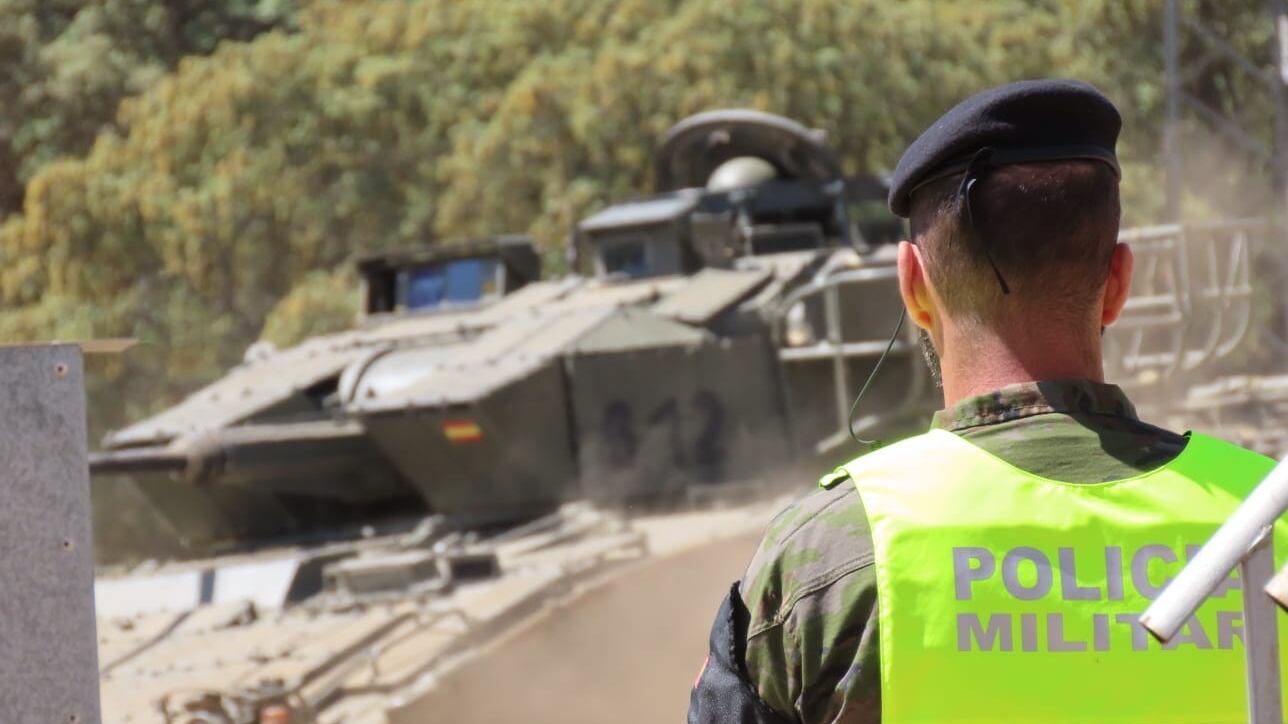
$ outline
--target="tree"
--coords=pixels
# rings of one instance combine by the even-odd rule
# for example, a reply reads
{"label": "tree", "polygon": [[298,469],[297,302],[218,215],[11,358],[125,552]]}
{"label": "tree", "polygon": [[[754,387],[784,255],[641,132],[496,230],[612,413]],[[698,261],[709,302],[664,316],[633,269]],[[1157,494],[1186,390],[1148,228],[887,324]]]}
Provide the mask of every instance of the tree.
{"label": "tree", "polygon": [[24,186],[40,168],[58,157],[85,154],[101,132],[114,128],[118,104],[123,98],[143,92],[186,57],[211,53],[221,42],[249,40],[268,30],[291,27],[295,13],[293,0],[228,0],[217,3],[181,0],[0,0],[0,62],[7,71],[0,79],[0,218],[21,208]]}
{"label": "tree", "polygon": [[[0,99],[21,110],[0,115],[0,164],[13,159],[16,176],[0,179],[0,203],[22,190],[23,208],[0,227],[0,335],[7,339],[130,335],[144,341],[142,351],[105,365],[91,397],[98,429],[168,403],[240,360],[247,345],[264,336],[285,343],[348,324],[354,309],[339,291],[353,278],[343,270],[355,252],[500,232],[529,232],[554,254],[573,222],[610,201],[648,191],[651,151],[667,128],[690,112],[742,105],[777,112],[826,130],[852,173],[888,171],[906,144],[951,103],[983,87],[1023,77],[1074,76],[1093,81],[1117,100],[1124,111],[1125,206],[1129,223],[1154,222],[1161,199],[1157,155],[1163,108],[1160,4],[1149,0],[904,0],[771,0],[735,4],[720,0],[385,0],[202,3],[195,0],[0,1],[0,59],[15,71],[0,82]],[[1211,103],[1266,122],[1270,103],[1218,59],[1197,69],[1196,88]],[[1267,39],[1261,5],[1202,2],[1187,3],[1187,12],[1209,14],[1251,55]],[[1261,169],[1239,170],[1245,186]]]}

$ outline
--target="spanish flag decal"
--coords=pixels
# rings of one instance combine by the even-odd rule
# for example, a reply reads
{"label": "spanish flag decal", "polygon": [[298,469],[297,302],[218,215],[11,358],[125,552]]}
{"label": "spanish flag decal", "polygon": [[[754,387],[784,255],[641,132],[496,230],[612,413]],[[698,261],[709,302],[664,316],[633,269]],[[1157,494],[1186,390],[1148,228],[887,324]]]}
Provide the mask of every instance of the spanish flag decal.
{"label": "spanish flag decal", "polygon": [[441,429],[445,437],[453,444],[468,444],[481,442],[483,438],[482,429],[472,420],[445,420],[441,425]]}

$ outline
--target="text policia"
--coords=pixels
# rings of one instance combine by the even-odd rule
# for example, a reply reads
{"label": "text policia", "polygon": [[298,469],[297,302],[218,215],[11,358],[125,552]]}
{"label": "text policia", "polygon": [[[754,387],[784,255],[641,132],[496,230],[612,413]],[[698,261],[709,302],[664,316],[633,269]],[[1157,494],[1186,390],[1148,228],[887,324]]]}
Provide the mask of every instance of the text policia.
{"label": "text policia", "polygon": [[[1161,544],[1148,544],[1127,550],[1118,545],[1094,549],[1060,547],[1044,551],[1032,546],[1017,546],[1000,555],[986,548],[965,546],[952,548],[955,597],[957,601],[956,633],[957,651],[994,651],[1101,652],[1116,650],[1146,651],[1153,647],[1172,649],[1189,646],[1199,649],[1233,649],[1237,640],[1242,645],[1243,626],[1240,597],[1229,596],[1229,610],[1204,610],[1189,620],[1178,636],[1165,646],[1151,640],[1147,632],[1137,624],[1144,607],[1162,591],[1180,564],[1177,549]],[[1219,600],[1242,587],[1233,574],[1211,597]],[[1199,548],[1197,544],[1185,545],[1186,559],[1192,558]],[[1060,601],[1059,611],[1046,610],[1053,601]],[[1123,601],[1120,611],[1105,602]],[[1084,570],[1081,583],[1077,571]]]}

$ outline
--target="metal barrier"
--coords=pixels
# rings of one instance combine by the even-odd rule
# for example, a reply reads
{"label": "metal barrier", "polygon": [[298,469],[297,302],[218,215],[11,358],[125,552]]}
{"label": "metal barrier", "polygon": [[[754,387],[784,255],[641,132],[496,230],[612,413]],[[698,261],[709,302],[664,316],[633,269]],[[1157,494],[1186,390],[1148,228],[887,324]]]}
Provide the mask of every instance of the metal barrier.
{"label": "metal barrier", "polygon": [[[1169,380],[1175,373],[1196,371],[1231,354],[1248,335],[1253,315],[1252,257],[1258,243],[1272,227],[1262,219],[1247,219],[1198,224],[1154,226],[1123,230],[1119,240],[1131,244],[1136,261],[1132,293],[1120,319],[1106,335],[1105,358],[1108,377],[1139,385]],[[844,314],[870,314],[870,309],[846,309],[841,301],[844,287],[855,285],[879,285],[897,289],[897,270],[893,264],[824,273],[788,294],[776,309],[773,322],[782,364],[831,359],[837,430],[815,444],[816,452],[825,453],[849,441],[848,417],[855,390],[848,363],[859,358],[875,359],[887,348],[889,332],[879,328],[877,337],[845,339]],[[892,417],[918,413],[930,380],[916,351],[916,329],[908,324],[890,352],[900,360],[887,360],[888,364],[909,364],[911,382],[900,402],[858,418],[853,427],[860,436]],[[795,346],[784,343],[791,310],[798,307],[821,311],[823,333],[819,339]]]}
{"label": "metal barrier", "polygon": [[1237,220],[1203,224],[1155,226],[1124,230],[1119,240],[1131,244],[1136,260],[1132,294],[1119,321],[1106,336],[1106,362],[1115,378],[1125,376],[1144,383],[1168,379],[1173,373],[1193,371],[1231,354],[1246,337],[1252,320],[1252,257],[1254,242],[1270,227],[1263,220]]}
{"label": "metal barrier", "polygon": [[[897,269],[892,265],[837,271],[797,288],[783,299],[775,316],[774,330],[779,342],[779,358],[785,365],[804,361],[831,360],[837,430],[815,444],[815,451],[822,454],[850,442],[849,414],[855,391],[848,364],[853,359],[865,358],[876,360],[890,344],[891,330],[873,338],[845,339],[843,321],[845,312],[841,300],[843,287],[883,285],[897,289]],[[881,423],[905,413],[912,414],[926,391],[928,376],[923,362],[915,352],[917,343],[915,327],[908,323],[889,351],[891,356],[903,358],[899,363],[887,359],[887,364],[909,364],[911,383],[894,409],[885,406],[875,413],[862,415],[853,422],[854,434],[863,435]],[[814,298],[821,296],[825,336],[809,344],[791,346],[781,343],[786,336],[784,330],[790,311],[798,305],[809,305]],[[858,309],[849,313],[864,314],[870,310]]]}
{"label": "metal barrier", "polygon": [[1243,595],[1245,660],[1250,724],[1283,724],[1279,652],[1275,603],[1288,608],[1288,565],[1274,576],[1274,523],[1288,508],[1288,461],[1281,461],[1141,616],[1140,624],[1164,644],[1173,638],[1207,598],[1222,586],[1235,568],[1239,569]]}

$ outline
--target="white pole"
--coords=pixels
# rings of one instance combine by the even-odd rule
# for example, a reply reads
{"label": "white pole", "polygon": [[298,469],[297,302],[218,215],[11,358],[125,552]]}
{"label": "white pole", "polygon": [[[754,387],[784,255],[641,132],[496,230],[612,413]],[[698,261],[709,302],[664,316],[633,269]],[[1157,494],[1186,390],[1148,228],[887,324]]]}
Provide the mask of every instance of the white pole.
{"label": "white pole", "polygon": [[1141,617],[1141,624],[1160,641],[1170,640],[1211,593],[1216,590],[1236,566],[1245,558],[1267,530],[1288,508],[1288,464],[1280,462],[1237,510],[1216,532],[1195,557],[1166,588]]}
{"label": "white pole", "polygon": [[1173,638],[1207,598],[1222,585],[1235,567],[1239,567],[1243,591],[1245,661],[1250,724],[1283,724],[1276,610],[1274,601],[1266,590],[1274,576],[1273,525],[1288,507],[1288,462],[1281,461],[1215,533],[1198,553],[1141,616],[1140,624],[1164,644]]}

